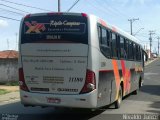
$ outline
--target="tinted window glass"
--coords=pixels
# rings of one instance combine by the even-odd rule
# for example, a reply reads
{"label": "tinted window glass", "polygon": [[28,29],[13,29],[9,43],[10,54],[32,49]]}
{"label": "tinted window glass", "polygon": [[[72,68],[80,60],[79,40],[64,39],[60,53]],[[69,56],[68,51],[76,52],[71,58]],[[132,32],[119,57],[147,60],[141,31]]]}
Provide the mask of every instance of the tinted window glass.
{"label": "tinted window glass", "polygon": [[129,42],[129,59],[132,60],[133,58],[133,44],[130,40]]}
{"label": "tinted window glass", "polygon": [[129,42],[126,38],[125,41],[125,49],[124,49],[126,52],[126,59],[130,58],[129,57],[129,47],[128,49]]}
{"label": "tinted window glass", "polygon": [[139,60],[139,49],[137,44],[136,47],[136,60]]}
{"label": "tinted window glass", "polygon": [[108,32],[105,28],[99,27],[98,29],[99,37],[100,45],[100,49],[104,56],[109,57],[110,55],[110,49],[108,45],[109,45],[109,41],[108,37],[109,39],[108,35],[109,36]]}
{"label": "tinted window glass", "polygon": [[110,33],[107,29],[107,46],[110,46]]}
{"label": "tinted window glass", "polygon": [[136,59],[136,45],[137,44],[133,43],[133,55],[135,61]]}
{"label": "tinted window glass", "polygon": [[53,15],[47,16],[32,16],[28,18],[25,18],[25,19],[22,26],[22,32],[21,43],[27,43],[44,42],[42,43],[49,42],[66,42],[81,43],[88,44],[88,31],[87,22],[87,18],[82,16],[64,15]]}
{"label": "tinted window glass", "polygon": [[98,35],[100,43],[102,42],[102,34],[101,30],[102,30],[100,26],[98,28]]}
{"label": "tinted window glass", "polygon": [[113,57],[117,57],[117,47],[116,38],[116,34],[114,33],[112,33],[112,41],[111,39],[112,47],[112,55]]}
{"label": "tinted window glass", "polygon": [[124,49],[124,38],[120,37],[120,58],[125,58],[126,57],[126,53]]}
{"label": "tinted window glass", "polygon": [[108,46],[107,45],[107,33],[105,29],[102,29],[102,40],[101,44]]}
{"label": "tinted window glass", "polygon": [[138,47],[138,51],[137,56],[137,60],[141,60],[141,50],[139,45]]}

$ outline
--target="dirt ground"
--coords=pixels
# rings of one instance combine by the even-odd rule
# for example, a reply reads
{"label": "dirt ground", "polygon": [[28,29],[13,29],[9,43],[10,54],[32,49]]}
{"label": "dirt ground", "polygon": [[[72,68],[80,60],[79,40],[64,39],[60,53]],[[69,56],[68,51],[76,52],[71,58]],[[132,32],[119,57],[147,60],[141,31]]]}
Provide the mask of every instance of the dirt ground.
{"label": "dirt ground", "polygon": [[6,86],[0,85],[0,89],[4,89],[11,92],[19,91],[19,86]]}

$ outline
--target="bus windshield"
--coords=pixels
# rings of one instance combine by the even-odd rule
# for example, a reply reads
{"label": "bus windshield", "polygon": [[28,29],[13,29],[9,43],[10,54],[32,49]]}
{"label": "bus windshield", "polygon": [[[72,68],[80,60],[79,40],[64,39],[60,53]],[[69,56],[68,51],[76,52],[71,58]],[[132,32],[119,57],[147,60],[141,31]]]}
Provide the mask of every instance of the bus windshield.
{"label": "bus windshield", "polygon": [[25,18],[23,24],[21,34],[22,32],[21,39],[21,44],[28,43],[56,43],[67,43],[65,42],[74,43],[79,43],[88,44],[88,34],[87,21],[87,17],[84,17],[79,15],[75,16],[71,15],[48,15],[44,16],[33,16]]}

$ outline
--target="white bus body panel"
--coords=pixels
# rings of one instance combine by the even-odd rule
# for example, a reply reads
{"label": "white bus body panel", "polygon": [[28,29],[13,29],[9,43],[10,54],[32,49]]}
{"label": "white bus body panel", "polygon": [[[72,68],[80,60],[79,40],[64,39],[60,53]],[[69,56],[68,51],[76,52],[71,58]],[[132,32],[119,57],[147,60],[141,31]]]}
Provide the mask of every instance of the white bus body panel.
{"label": "white bus body panel", "polygon": [[65,94],[79,94],[79,93],[82,89],[85,82],[87,63],[88,45],[80,44],[42,44],[36,43],[38,44],[29,43],[31,44],[26,44],[22,45],[22,51],[21,51],[23,67],[25,82],[31,92],[44,93]]}

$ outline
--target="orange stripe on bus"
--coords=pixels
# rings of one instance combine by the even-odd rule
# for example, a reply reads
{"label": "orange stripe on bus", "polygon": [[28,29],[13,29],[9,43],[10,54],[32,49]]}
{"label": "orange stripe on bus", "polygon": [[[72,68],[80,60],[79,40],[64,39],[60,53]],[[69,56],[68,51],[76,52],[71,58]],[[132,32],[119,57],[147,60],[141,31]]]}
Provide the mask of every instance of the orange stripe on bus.
{"label": "orange stripe on bus", "polygon": [[107,27],[107,26],[106,22],[101,19],[99,19],[100,24],[106,27]]}
{"label": "orange stripe on bus", "polygon": [[115,100],[119,99],[118,98],[118,94],[120,85],[120,78],[118,66],[117,60],[112,60],[113,70],[114,70],[114,74],[116,85],[116,90],[117,88],[116,92],[116,96]]}
{"label": "orange stripe on bus", "polygon": [[117,32],[117,28],[113,26],[112,25],[112,30],[113,32]]}
{"label": "orange stripe on bus", "polygon": [[126,77],[125,76],[126,72],[125,61],[123,60],[121,60],[122,73],[123,79],[123,84],[124,88],[123,95],[125,95],[127,90],[126,82],[127,84],[126,80]]}
{"label": "orange stripe on bus", "polygon": [[131,74],[130,70],[126,68],[125,81],[126,79],[126,90],[129,94],[131,87],[131,81],[130,83],[131,78]]}
{"label": "orange stripe on bus", "polygon": [[122,70],[123,80],[124,88],[123,95],[125,95],[127,91],[129,93],[131,85],[129,84],[131,84],[130,81],[131,77],[131,73],[129,69],[127,69],[125,65],[125,61],[123,60],[121,60],[121,64]]}

